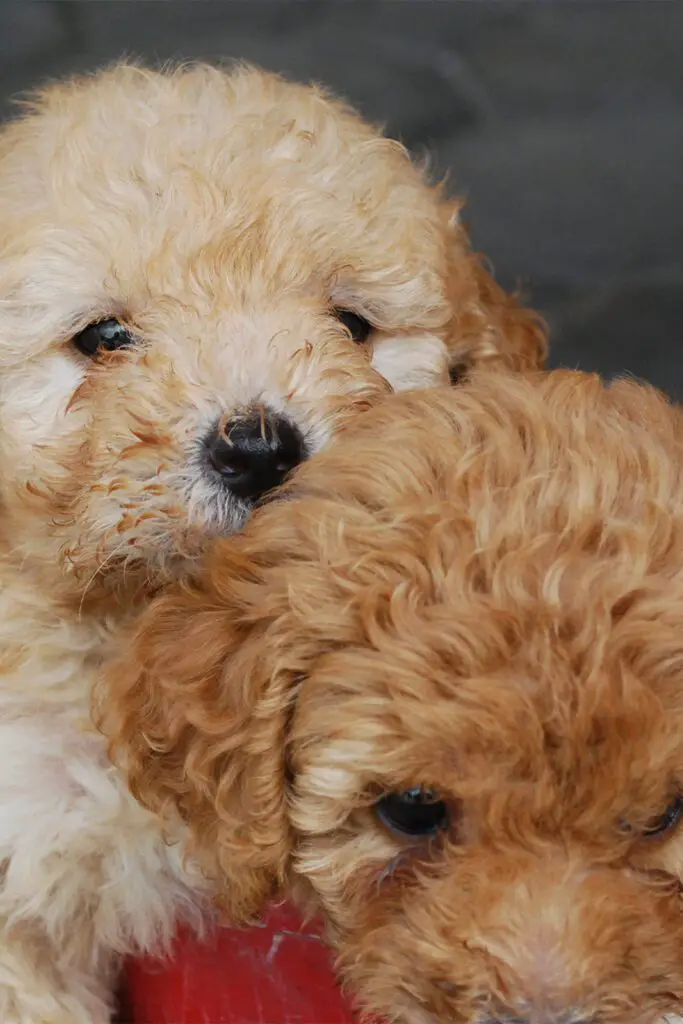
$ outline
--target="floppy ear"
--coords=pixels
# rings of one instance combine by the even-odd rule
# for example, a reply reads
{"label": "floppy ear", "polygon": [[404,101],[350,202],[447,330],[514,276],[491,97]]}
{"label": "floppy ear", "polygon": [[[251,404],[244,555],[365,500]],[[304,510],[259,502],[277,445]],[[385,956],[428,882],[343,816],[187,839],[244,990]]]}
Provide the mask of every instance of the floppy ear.
{"label": "floppy ear", "polygon": [[453,312],[446,339],[450,357],[451,379],[455,381],[469,366],[485,360],[492,361],[518,371],[541,369],[547,354],[547,328],[541,316],[521,304],[518,295],[508,293],[498,285],[482,257],[472,251],[467,233],[460,220],[460,202],[444,203],[443,209],[448,235],[449,264],[447,274],[447,287]]}
{"label": "floppy ear", "polygon": [[152,603],[135,626],[125,655],[109,668],[96,698],[96,719],[110,742],[111,757],[126,771],[131,790],[144,806],[165,816],[179,814],[190,830],[190,852],[218,887],[221,904],[233,920],[244,921],[256,915],[285,878],[290,845],[286,806],[285,748],[288,712],[295,695],[294,675],[278,657],[279,608],[275,599],[271,608],[250,616],[238,596],[239,588],[255,584],[254,565],[243,558],[234,542],[218,542],[207,571],[195,584],[175,587]]}

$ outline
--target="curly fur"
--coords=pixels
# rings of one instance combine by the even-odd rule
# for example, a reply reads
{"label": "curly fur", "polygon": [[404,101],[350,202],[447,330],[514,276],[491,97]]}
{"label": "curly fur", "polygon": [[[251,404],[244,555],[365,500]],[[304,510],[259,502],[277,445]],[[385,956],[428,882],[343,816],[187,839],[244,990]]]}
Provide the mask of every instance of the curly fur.
{"label": "curly fur", "polygon": [[[196,465],[198,441],[216,421],[260,402],[288,414],[314,452],[347,417],[386,391],[447,381],[448,359],[457,364],[500,359],[521,368],[542,360],[545,337],[537,317],[501,291],[471,252],[453,204],[427,185],[402,148],[316,89],[296,86],[245,67],[230,74],[203,66],[162,74],[124,65],[96,77],[53,87],[38,98],[32,113],[6,129],[0,140],[0,412],[3,530],[17,559],[28,555],[49,588],[81,592],[93,572],[92,598],[105,583],[145,586],[153,563],[156,576],[174,574],[179,556],[195,553],[207,534],[244,521],[243,506],[226,507]],[[74,352],[69,339],[90,320],[120,315],[142,340],[134,349],[111,354],[94,366]],[[331,309],[345,307],[370,319],[375,329],[367,347],[355,345]]]}
{"label": "curly fur", "polygon": [[[644,834],[683,786],[683,417],[654,390],[629,381],[606,385],[594,376],[560,371],[531,377],[477,373],[464,388],[392,396],[360,418],[324,452],[298,471],[285,499],[261,510],[239,537],[218,542],[199,580],[172,588],[147,610],[102,693],[102,722],[140,800],[170,823],[185,822],[205,869],[221,885],[225,909],[234,918],[256,913],[272,888],[290,892],[325,917],[342,977],[366,1008],[402,1024],[467,1021],[648,1022],[675,1011],[683,999],[683,828],[649,839]],[[372,807],[381,794],[421,785],[437,789],[452,812],[448,831],[429,841],[403,841],[384,827]]]}
{"label": "curly fur", "polygon": [[[180,913],[196,920],[204,911],[204,882],[163,842],[157,821],[133,801],[90,721],[90,692],[116,626],[163,583],[190,569],[210,537],[239,527],[251,509],[232,498],[201,461],[202,439],[213,424],[264,403],[293,421],[314,453],[348,420],[390,390],[447,381],[449,362],[501,361],[520,366],[542,358],[545,337],[537,320],[500,291],[474,255],[439,190],[430,187],[403,149],[323,93],[249,68],[186,67],[159,73],[123,65],[95,76],[49,87],[0,137],[0,921],[0,1020],[5,1024],[100,1024],[110,1019],[112,954],[163,944]],[[120,318],[137,338],[133,347],[91,360],[76,351],[72,337],[94,319]],[[366,346],[356,345],[332,309],[341,306],[369,319],[375,328]]]}

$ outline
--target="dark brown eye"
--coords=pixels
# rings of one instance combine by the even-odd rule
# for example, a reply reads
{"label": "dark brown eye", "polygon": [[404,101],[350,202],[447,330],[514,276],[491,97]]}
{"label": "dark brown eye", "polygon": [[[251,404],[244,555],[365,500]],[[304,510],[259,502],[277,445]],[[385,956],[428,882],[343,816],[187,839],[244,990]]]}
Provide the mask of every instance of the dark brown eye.
{"label": "dark brown eye", "polygon": [[468,367],[463,363],[453,363],[449,368],[449,376],[451,384],[455,386],[461,384],[466,378]]}
{"label": "dark brown eye", "polygon": [[134,338],[128,329],[115,318],[109,318],[89,325],[72,338],[74,345],[82,353],[92,358],[101,352],[112,351],[134,344]]}
{"label": "dark brown eye", "polygon": [[433,791],[417,787],[408,790],[386,794],[375,805],[376,813],[385,826],[398,835],[410,838],[435,835],[448,826],[449,818],[447,806]]}
{"label": "dark brown eye", "polygon": [[683,815],[683,797],[677,796],[669,805],[663,814],[658,818],[654,819],[648,823],[642,831],[643,838],[653,838],[664,834],[674,829],[679,823]]}
{"label": "dark brown eye", "polygon": [[370,323],[360,316],[350,311],[341,309],[335,309],[335,314],[337,318],[349,331],[354,341],[360,344],[364,343],[367,339],[372,331],[372,327]]}

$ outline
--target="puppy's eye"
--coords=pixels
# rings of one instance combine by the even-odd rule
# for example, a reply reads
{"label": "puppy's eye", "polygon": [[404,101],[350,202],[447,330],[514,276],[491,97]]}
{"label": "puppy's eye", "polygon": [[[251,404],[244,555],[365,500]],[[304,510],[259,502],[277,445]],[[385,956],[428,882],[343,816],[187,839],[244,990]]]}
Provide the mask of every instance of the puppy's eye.
{"label": "puppy's eye", "polygon": [[448,826],[449,818],[447,806],[433,791],[418,787],[400,792],[390,793],[381,798],[375,806],[378,817],[389,830],[401,836],[410,837],[433,836]]}
{"label": "puppy's eye", "polygon": [[349,331],[354,341],[360,344],[364,343],[367,339],[372,331],[372,326],[368,321],[356,314],[350,311],[341,309],[335,309],[335,314],[337,318]]}
{"label": "puppy's eye", "polygon": [[89,357],[93,357],[101,352],[112,351],[134,344],[134,337],[129,330],[114,317],[90,324],[73,337],[73,343],[78,350]]}
{"label": "puppy's eye", "polygon": [[466,378],[468,367],[463,363],[453,363],[449,368],[449,376],[451,384],[455,386],[461,384]]}
{"label": "puppy's eye", "polygon": [[683,816],[683,797],[679,795],[672,801],[661,816],[649,822],[642,831],[643,838],[653,838],[664,834],[674,829],[679,823]]}

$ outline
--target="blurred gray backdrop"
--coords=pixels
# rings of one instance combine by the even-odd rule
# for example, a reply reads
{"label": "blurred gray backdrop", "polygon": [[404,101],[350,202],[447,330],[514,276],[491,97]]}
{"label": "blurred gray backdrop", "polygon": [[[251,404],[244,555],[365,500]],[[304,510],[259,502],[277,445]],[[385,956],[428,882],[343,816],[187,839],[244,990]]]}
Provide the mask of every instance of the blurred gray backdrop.
{"label": "blurred gray backdrop", "polygon": [[450,171],[451,188],[468,196],[467,218],[476,247],[487,253],[504,285],[522,284],[550,322],[554,338],[553,363],[600,370],[609,375],[624,371],[648,378],[680,399],[683,393],[683,4],[674,0],[468,0],[76,0],[0,0],[0,103],[2,116],[11,115],[11,96],[52,77],[93,68],[126,54],[157,61],[172,58],[247,59],[297,78],[319,80],[352,101],[367,117],[384,123],[415,152],[431,152],[436,172]]}

